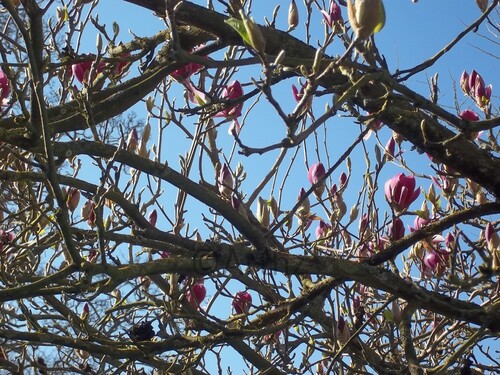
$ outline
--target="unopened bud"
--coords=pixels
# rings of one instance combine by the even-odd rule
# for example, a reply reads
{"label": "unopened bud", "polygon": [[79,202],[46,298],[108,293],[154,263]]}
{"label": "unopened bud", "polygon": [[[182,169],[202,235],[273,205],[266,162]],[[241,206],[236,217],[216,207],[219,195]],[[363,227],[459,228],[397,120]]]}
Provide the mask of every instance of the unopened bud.
{"label": "unopened bud", "polygon": [[479,191],[476,195],[476,202],[481,205],[487,203],[487,200],[485,195],[483,191]]}
{"label": "unopened bud", "polygon": [[488,0],[476,0],[476,3],[479,8],[483,13],[487,10],[488,4]]}
{"label": "unopened bud", "polygon": [[69,188],[67,194],[66,201],[66,205],[68,209],[72,212],[74,212],[77,207],[78,206],[81,194],[79,189],[73,188]]}
{"label": "unopened bud", "polygon": [[357,205],[354,205],[351,209],[350,211],[349,222],[353,222],[357,218],[359,211]]}
{"label": "unopened bud", "polygon": [[347,0],[348,10],[348,16],[351,26],[355,33],[357,38],[361,39],[365,39],[374,33],[378,32],[384,27],[385,21],[385,12],[382,0],[355,0],[354,4],[352,0]]}
{"label": "unopened bud", "polygon": [[266,201],[260,197],[259,196],[257,203],[257,208],[256,217],[263,227],[267,228],[269,227],[270,219],[270,210],[268,205]]}
{"label": "unopened bud", "polygon": [[250,42],[252,47],[259,53],[264,53],[265,51],[266,41],[261,32],[259,26],[255,22],[253,18],[250,18],[244,14],[243,10],[240,10],[240,14]]}
{"label": "unopened bud", "polygon": [[295,0],[292,0],[289,7],[288,18],[288,20],[289,30],[291,30],[298,26],[299,20],[299,14],[297,6]]}
{"label": "unopened bud", "polygon": [[131,152],[135,152],[137,148],[138,144],[138,134],[136,129],[134,127],[129,133],[127,140],[127,150]]}

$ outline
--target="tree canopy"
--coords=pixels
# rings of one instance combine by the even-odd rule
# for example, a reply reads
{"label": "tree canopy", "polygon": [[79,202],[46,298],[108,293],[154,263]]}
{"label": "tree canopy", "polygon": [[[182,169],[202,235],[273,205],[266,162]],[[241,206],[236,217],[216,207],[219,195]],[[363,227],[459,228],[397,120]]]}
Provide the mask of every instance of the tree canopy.
{"label": "tree canopy", "polygon": [[[11,373],[70,374],[180,374],[248,373],[253,374],[448,374],[498,373],[498,337],[500,330],[500,207],[499,110],[490,80],[496,71],[474,71],[474,59],[464,62],[463,75],[451,78],[454,84],[444,88],[434,67],[474,32],[482,58],[497,62],[499,1],[476,0],[478,16],[431,57],[412,56],[414,66],[405,70],[391,67],[376,41],[390,20],[391,1],[369,0],[282,2],[274,9],[252,0],[206,1],[124,0],[149,16],[140,23],[163,21],[163,28],[153,35],[142,35],[131,25],[100,22],[100,1],[1,0],[0,29],[0,368]],[[429,83],[419,91],[409,81],[416,76]]]}

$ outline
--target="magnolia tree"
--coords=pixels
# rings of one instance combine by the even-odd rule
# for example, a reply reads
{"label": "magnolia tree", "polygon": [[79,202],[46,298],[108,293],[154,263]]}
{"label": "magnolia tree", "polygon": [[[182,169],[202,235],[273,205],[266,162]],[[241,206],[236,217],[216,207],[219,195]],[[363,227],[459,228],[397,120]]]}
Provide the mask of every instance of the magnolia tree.
{"label": "magnolia tree", "polygon": [[[403,71],[389,67],[384,50],[376,48],[374,35],[390,22],[392,2],[378,1],[282,1],[282,9],[267,7],[257,1],[217,1],[125,0],[141,14],[139,25],[101,22],[99,1],[1,0],[0,143],[0,367],[11,373],[153,374],[201,374],[228,373],[297,374],[370,373],[395,374],[498,373],[498,337],[500,330],[500,251],[499,226],[500,166],[498,136],[500,120],[488,77],[498,70],[475,71],[473,56],[446,85],[438,82],[437,65],[475,31],[493,47],[498,45],[498,1],[477,1],[476,18],[431,58],[412,56],[414,67]],[[156,34],[142,35],[140,25],[157,22],[162,26]],[[476,53],[496,65],[494,52],[480,47]],[[429,82],[419,93],[410,87],[411,78]],[[440,92],[454,93],[442,100]]]}

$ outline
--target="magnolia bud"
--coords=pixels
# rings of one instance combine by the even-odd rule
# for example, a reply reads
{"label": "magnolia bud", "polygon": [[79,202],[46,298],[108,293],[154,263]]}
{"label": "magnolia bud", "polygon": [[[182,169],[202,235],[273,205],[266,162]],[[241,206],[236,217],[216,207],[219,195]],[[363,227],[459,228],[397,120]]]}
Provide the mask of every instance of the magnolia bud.
{"label": "magnolia bud", "polygon": [[224,164],[220,170],[218,178],[218,186],[220,194],[225,197],[228,198],[231,196],[233,189],[234,180],[230,170],[226,163]]}
{"label": "magnolia bud", "polygon": [[72,212],[74,212],[77,207],[79,203],[80,197],[81,194],[79,189],[74,188],[69,188],[67,194],[66,201],[66,205],[68,209]]}
{"label": "magnolia bud", "polygon": [[198,309],[201,303],[204,299],[206,295],[206,290],[205,286],[201,283],[197,283],[193,285],[192,285],[186,293],[186,299],[189,304],[195,309]]}
{"label": "magnolia bud", "polygon": [[355,33],[358,39],[366,39],[371,35],[381,30],[385,24],[385,9],[382,0],[355,0],[354,4],[351,0],[347,0],[348,10],[348,16],[351,26]]}
{"label": "magnolia bud", "polygon": [[295,0],[292,0],[289,7],[288,18],[288,20],[289,30],[291,30],[298,26],[299,20],[299,14],[297,6]]}
{"label": "magnolia bud", "polygon": [[255,22],[253,18],[250,18],[244,14],[243,10],[240,10],[240,15],[243,21],[244,26],[246,30],[251,46],[259,53],[264,53],[265,51],[266,41],[261,32],[259,26]]}
{"label": "magnolia bud", "polygon": [[80,319],[85,320],[87,320],[88,316],[89,316],[90,310],[88,303],[85,303],[81,313],[80,315]]}
{"label": "magnolia bud", "polygon": [[303,200],[302,201],[300,205],[297,209],[297,213],[299,216],[306,217],[310,212],[310,202],[309,197],[306,196],[306,191],[302,188],[301,187],[297,201]]}
{"label": "magnolia bud", "polygon": [[270,223],[270,210],[268,205],[266,201],[260,197],[259,196],[257,203],[257,208],[256,217],[263,227],[268,228]]}
{"label": "magnolia bud", "polygon": [[147,122],[144,127],[143,129],[142,140],[146,142],[149,140],[151,132],[151,126],[149,122]]}
{"label": "magnolia bud", "polygon": [[247,314],[252,303],[252,298],[251,296],[248,292],[245,291],[241,292],[237,292],[232,302],[232,305],[237,315],[243,314]]}
{"label": "magnolia bud", "polygon": [[479,8],[482,12],[485,12],[487,10],[488,4],[488,0],[476,0],[476,3]]}
{"label": "magnolia bud", "polygon": [[462,73],[460,80],[460,86],[465,95],[468,95],[470,90],[469,85],[469,76],[467,72],[467,71],[464,70]]}
{"label": "magnolia bud", "polygon": [[158,216],[156,208],[149,213],[148,218],[149,223],[154,227],[156,226],[156,224]]}
{"label": "magnolia bud", "polygon": [[354,205],[351,209],[350,211],[349,222],[353,222],[357,218],[359,211],[357,205]]}
{"label": "magnolia bud", "polygon": [[138,134],[136,129],[134,127],[130,132],[127,139],[127,150],[133,152],[135,152],[137,148],[138,144]]}

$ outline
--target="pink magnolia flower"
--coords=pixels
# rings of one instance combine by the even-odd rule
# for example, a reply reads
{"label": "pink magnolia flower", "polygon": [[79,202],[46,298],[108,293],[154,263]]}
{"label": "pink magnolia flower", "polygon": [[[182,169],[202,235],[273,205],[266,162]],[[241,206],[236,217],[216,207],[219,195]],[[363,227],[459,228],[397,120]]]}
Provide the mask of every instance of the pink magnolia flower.
{"label": "pink magnolia flower", "polygon": [[364,213],[360,219],[358,226],[359,233],[361,233],[365,232],[368,228],[369,221],[369,217],[367,213]]}
{"label": "pink magnolia flower", "polygon": [[[171,73],[170,76],[180,83],[182,83],[193,75],[203,70],[204,66],[204,65],[192,62],[187,64],[176,70]],[[205,47],[202,45],[193,50],[194,54],[200,48]],[[206,58],[206,56],[202,57]]]}
{"label": "pink magnolia flower", "polygon": [[130,131],[126,142],[128,151],[135,152],[137,148],[139,140],[138,133],[136,129],[137,128],[132,128]]}
{"label": "pink magnolia flower", "polygon": [[130,54],[129,52],[125,52],[118,56],[116,56],[120,59],[118,61],[111,64],[111,68],[112,74],[116,77],[120,76],[124,71],[129,64],[130,66]]}
{"label": "pink magnolia flower", "polygon": [[324,180],[322,180],[324,177],[326,173],[324,165],[320,162],[313,164],[310,168],[308,172],[308,179],[311,184],[314,185],[320,182],[321,181],[320,185],[316,188],[314,192],[315,196],[319,199],[322,195],[324,191],[326,184]]}
{"label": "pink magnolia flower", "polygon": [[292,93],[294,98],[297,103],[300,102],[300,101],[304,95],[306,84],[303,84],[301,81],[300,83],[301,87],[299,92],[299,90],[295,84],[292,84]]}
{"label": "pink magnolia flower", "polygon": [[412,232],[416,231],[429,224],[431,221],[430,219],[426,219],[419,216],[416,216],[414,222],[414,227],[410,227],[410,232]]}
{"label": "pink magnolia flower", "polygon": [[72,212],[74,212],[77,207],[79,203],[81,194],[79,189],[77,189],[72,187],[68,189],[66,199],[66,205],[68,209]]}
{"label": "pink magnolia flower", "polygon": [[337,325],[337,339],[342,345],[346,344],[350,337],[351,336],[349,328],[345,320],[342,316],[339,316],[339,317]]}
{"label": "pink magnolia flower", "polygon": [[445,244],[447,248],[453,248],[453,245],[454,247],[456,241],[455,236],[452,232],[448,232],[446,236],[445,237]]}
{"label": "pink magnolia flower", "polygon": [[484,108],[487,107],[490,101],[491,96],[492,92],[492,85],[485,86],[484,80],[480,79],[482,80],[477,80],[476,83],[474,94],[476,102],[476,103],[480,108]]}
{"label": "pink magnolia flower", "polygon": [[385,151],[387,155],[387,159],[391,161],[394,157],[395,153],[395,145],[396,143],[394,137],[391,136],[385,146]]}
{"label": "pink magnolia flower", "polygon": [[348,177],[346,173],[344,172],[342,172],[339,178],[339,181],[340,189],[344,189],[345,188],[348,181]]}
{"label": "pink magnolia flower", "polygon": [[462,120],[469,121],[478,121],[479,119],[479,118],[478,114],[474,111],[470,109],[469,109],[462,111],[459,115],[459,116]]}
{"label": "pink magnolia flower", "polygon": [[186,293],[186,300],[194,309],[198,309],[200,306],[201,302],[205,299],[206,295],[206,289],[203,283],[196,283],[190,287]]}
{"label": "pink magnolia flower", "polygon": [[233,189],[234,182],[233,177],[229,168],[227,164],[223,164],[222,168],[220,170],[219,175],[217,180],[218,184],[218,188],[221,195],[228,198],[231,196]]}
{"label": "pink magnolia flower", "polygon": [[450,253],[443,251],[432,251],[425,255],[422,261],[423,270],[424,274],[428,274],[434,271],[438,275],[442,275],[444,272],[448,264]]}
{"label": "pink magnolia flower", "polygon": [[84,320],[88,320],[87,319],[90,313],[89,303],[85,303],[83,307],[82,311],[80,315],[80,319]]}
{"label": "pink magnolia flower", "polygon": [[320,239],[325,237],[327,236],[330,229],[330,225],[326,223],[322,220],[320,220],[318,225],[315,231],[316,239]]}
{"label": "pink magnolia flower", "polygon": [[158,210],[154,209],[149,213],[148,218],[148,220],[150,224],[154,227],[156,226],[157,219],[158,217],[157,211]]}
{"label": "pink magnolia flower", "polygon": [[241,215],[246,218],[248,218],[246,211],[240,199],[237,195],[237,194],[232,193],[230,198],[231,204],[234,209]]}
{"label": "pink magnolia flower", "polygon": [[396,241],[404,237],[405,233],[405,229],[403,221],[399,218],[394,218],[389,226],[389,233],[391,240]]}
{"label": "pink magnolia flower", "polygon": [[341,14],[341,10],[339,6],[336,2],[335,0],[331,0],[329,6],[329,8],[328,12],[324,10],[321,10],[322,15],[326,24],[329,28],[334,29],[343,23],[342,15]]}
{"label": "pink magnolia flower", "polygon": [[[222,94],[222,99],[227,100],[237,100],[243,96],[243,89],[239,81],[235,80],[225,87]],[[228,107],[217,114],[216,117],[236,118],[241,116],[242,112],[243,103],[239,103]]]}
{"label": "pink magnolia flower", "polygon": [[182,67],[172,72],[170,75],[172,78],[181,83],[191,77],[192,75],[197,73],[201,71],[204,67],[203,65],[195,63],[188,63]]}
{"label": "pink magnolia flower", "polygon": [[338,189],[337,184],[333,184],[329,190],[329,193],[330,197],[335,197],[337,195],[338,191]]}
{"label": "pink magnolia flower", "polygon": [[232,304],[234,310],[237,315],[243,314],[247,314],[252,303],[252,298],[250,294],[246,291],[242,291],[237,293],[233,299]]}
{"label": "pink magnolia flower", "polygon": [[460,80],[460,86],[464,94],[468,95],[470,91],[469,86],[469,76],[467,72],[467,71],[464,70],[462,73]]}
{"label": "pink magnolia flower", "polygon": [[297,201],[302,201],[300,205],[297,210],[297,214],[301,216],[307,216],[310,212],[310,201],[308,196],[306,196],[306,192],[304,188],[301,188]]}
{"label": "pink magnolia flower", "polygon": [[450,197],[455,195],[458,185],[458,179],[455,177],[449,175],[441,174],[440,174],[437,179],[435,176],[431,176],[432,181],[439,187],[440,187],[442,191],[446,196]]}
{"label": "pink magnolia flower", "polygon": [[479,81],[483,80],[481,76],[480,76],[474,69],[468,77],[468,83],[469,95],[474,93],[475,88],[477,81]]}
{"label": "pink magnolia flower", "polygon": [[81,210],[81,215],[82,219],[87,221],[87,224],[91,227],[95,227],[96,216],[95,209],[95,202],[91,200],[87,200],[83,206]]}
{"label": "pink magnolia flower", "polygon": [[414,176],[407,176],[401,173],[386,182],[384,188],[385,196],[388,202],[395,211],[399,213],[408,209],[411,204],[417,199],[420,193],[420,187],[415,189],[416,182]]}
{"label": "pink magnolia flower", "polygon": [[317,183],[324,177],[326,172],[325,169],[324,165],[320,162],[313,164],[309,169],[308,174],[308,178],[309,182],[313,185]]}
{"label": "pink magnolia flower", "polygon": [[[89,76],[92,65],[94,61],[90,59],[96,57],[92,54],[86,55],[90,60],[83,61],[72,65],[72,72],[75,77],[80,83],[84,84],[88,83]],[[103,69],[105,64],[102,62],[98,62],[94,69],[96,73],[100,73]]]}
{"label": "pink magnolia flower", "polygon": [[[232,119],[233,121],[231,125],[228,130],[229,135],[238,135],[240,131],[240,125],[238,121],[238,117],[242,115],[243,101],[241,103],[230,105],[223,110],[217,113],[214,117],[224,117],[227,119]],[[237,100],[243,96],[243,89],[239,81],[235,80],[225,87],[222,94],[222,99],[227,100]]]}
{"label": "pink magnolia flower", "polygon": [[11,92],[10,82],[4,72],[0,69],[0,100],[1,104],[7,104],[7,99],[9,96]]}
{"label": "pink magnolia flower", "polygon": [[0,230],[0,251],[2,251],[4,246],[5,245],[10,243],[14,241],[15,237],[14,233],[11,231]]}

